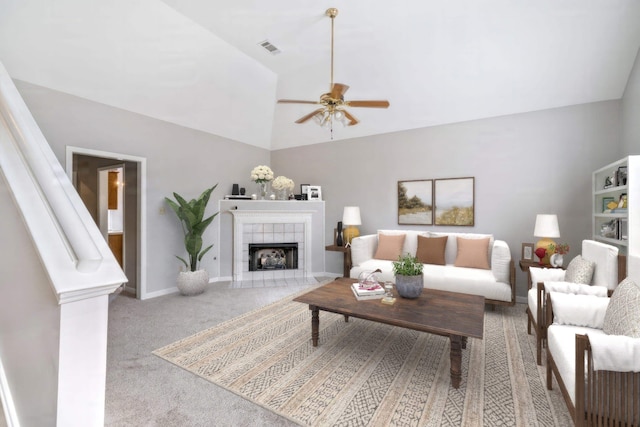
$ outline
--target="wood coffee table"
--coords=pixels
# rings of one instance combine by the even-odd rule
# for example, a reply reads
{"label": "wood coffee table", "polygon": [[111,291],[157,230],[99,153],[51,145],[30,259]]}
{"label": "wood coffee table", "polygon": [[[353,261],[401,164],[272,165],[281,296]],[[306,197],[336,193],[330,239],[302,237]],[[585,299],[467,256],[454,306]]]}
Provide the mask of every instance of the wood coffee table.
{"label": "wood coffee table", "polygon": [[466,348],[467,337],[482,339],[484,326],[484,297],[480,296],[426,289],[415,299],[408,299],[397,297],[394,305],[382,304],[379,299],[358,301],[349,287],[358,280],[343,278],[339,278],[334,281],[295,298],[294,301],[308,304],[312,314],[311,325],[313,346],[318,346],[319,328],[319,310],[345,315],[346,322],[350,316],[424,332],[446,336],[450,338],[451,383],[454,388],[459,388],[461,380],[461,371],[462,349]]}

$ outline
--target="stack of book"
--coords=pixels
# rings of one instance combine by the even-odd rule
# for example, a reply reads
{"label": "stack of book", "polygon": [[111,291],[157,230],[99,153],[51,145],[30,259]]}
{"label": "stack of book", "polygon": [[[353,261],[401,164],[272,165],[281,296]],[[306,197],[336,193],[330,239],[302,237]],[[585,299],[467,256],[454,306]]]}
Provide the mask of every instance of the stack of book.
{"label": "stack of book", "polygon": [[369,283],[362,285],[358,282],[352,284],[352,290],[357,300],[380,299],[385,296],[385,290],[380,284],[376,283],[375,284]]}

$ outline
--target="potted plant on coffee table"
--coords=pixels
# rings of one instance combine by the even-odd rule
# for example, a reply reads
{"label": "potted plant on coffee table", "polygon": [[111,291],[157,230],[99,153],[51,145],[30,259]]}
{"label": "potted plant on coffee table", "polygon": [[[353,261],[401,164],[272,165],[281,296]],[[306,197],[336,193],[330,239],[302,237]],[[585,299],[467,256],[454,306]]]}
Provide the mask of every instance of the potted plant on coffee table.
{"label": "potted plant on coffee table", "polygon": [[203,217],[211,194],[217,184],[202,193],[198,198],[188,201],[174,192],[175,201],[165,197],[166,201],[179,218],[184,232],[184,243],[188,256],[188,261],[181,257],[176,255],[179,260],[183,262],[187,270],[179,273],[177,284],[180,293],[184,295],[196,295],[203,292],[209,280],[208,271],[198,268],[199,264],[205,254],[211,249],[213,244],[203,248],[203,233],[212,222],[218,212],[206,218]]}
{"label": "potted plant on coffee table", "polygon": [[417,258],[408,253],[404,255],[399,256],[398,261],[393,261],[393,269],[396,280],[396,288],[399,295],[405,298],[417,298],[421,293],[423,289],[423,264],[417,260]]}

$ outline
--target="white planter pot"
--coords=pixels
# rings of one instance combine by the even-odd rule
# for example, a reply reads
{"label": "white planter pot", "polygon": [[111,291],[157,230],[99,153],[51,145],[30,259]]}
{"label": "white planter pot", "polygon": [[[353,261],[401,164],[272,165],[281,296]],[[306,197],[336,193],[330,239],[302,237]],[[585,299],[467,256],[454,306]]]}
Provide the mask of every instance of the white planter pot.
{"label": "white planter pot", "polygon": [[181,294],[188,296],[197,295],[203,293],[209,280],[209,276],[207,270],[198,270],[193,272],[189,271],[179,273],[177,280],[177,286]]}

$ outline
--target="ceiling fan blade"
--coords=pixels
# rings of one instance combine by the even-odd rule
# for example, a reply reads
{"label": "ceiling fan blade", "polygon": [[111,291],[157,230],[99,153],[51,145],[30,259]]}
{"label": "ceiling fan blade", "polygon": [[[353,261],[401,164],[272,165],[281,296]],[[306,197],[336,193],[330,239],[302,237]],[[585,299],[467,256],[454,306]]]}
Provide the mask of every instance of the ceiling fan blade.
{"label": "ceiling fan blade", "polygon": [[344,94],[346,93],[349,88],[349,86],[344,84],[338,83],[334,83],[332,88],[331,89],[330,94],[331,98],[336,99],[342,99]]}
{"label": "ceiling fan blade", "polygon": [[346,101],[345,104],[352,107],[358,107],[379,108],[388,108],[390,104],[388,100],[363,100],[361,101]]}
{"label": "ceiling fan blade", "polygon": [[315,101],[297,100],[283,99],[276,101],[279,103],[287,103],[306,104],[319,104],[319,102]]}
{"label": "ceiling fan blade", "polygon": [[307,121],[317,114],[323,111],[324,109],[325,108],[320,108],[306,115],[295,121],[295,123],[301,124]]}
{"label": "ceiling fan blade", "polygon": [[346,110],[342,110],[346,118],[350,120],[349,121],[348,126],[352,126],[358,124],[359,122],[359,120],[357,119]]}

